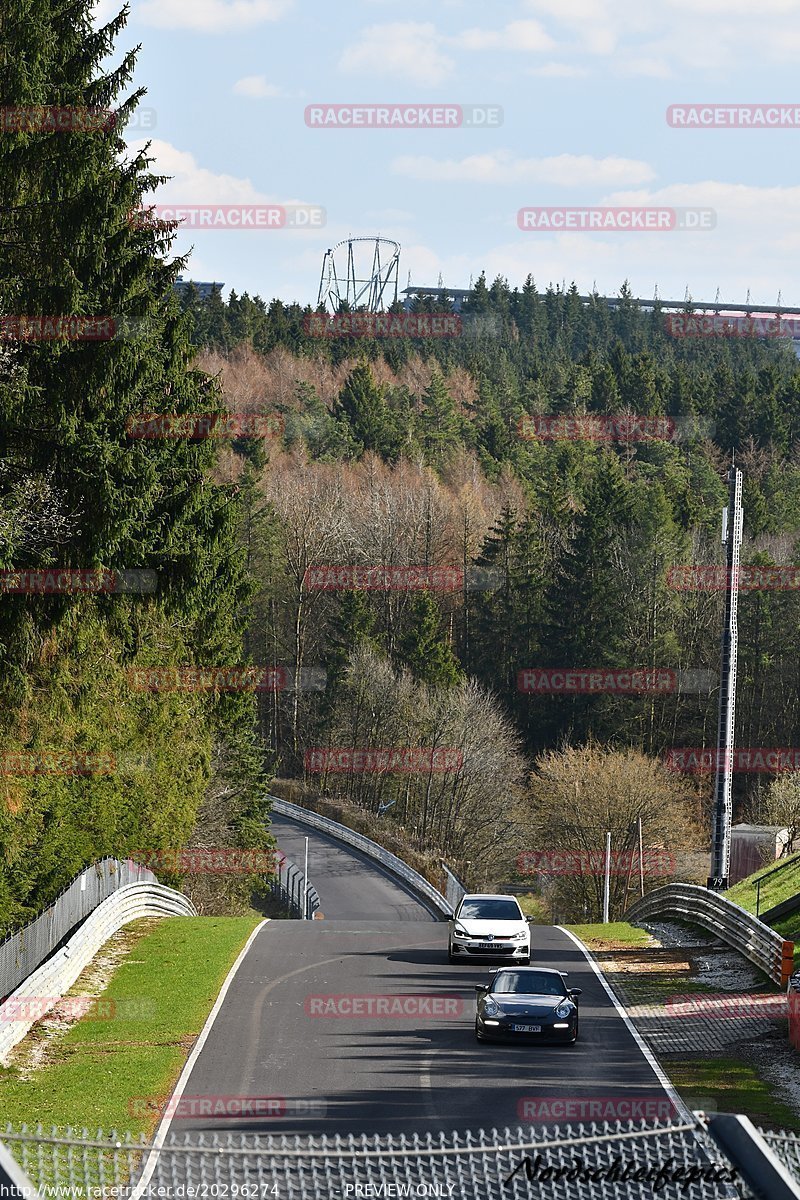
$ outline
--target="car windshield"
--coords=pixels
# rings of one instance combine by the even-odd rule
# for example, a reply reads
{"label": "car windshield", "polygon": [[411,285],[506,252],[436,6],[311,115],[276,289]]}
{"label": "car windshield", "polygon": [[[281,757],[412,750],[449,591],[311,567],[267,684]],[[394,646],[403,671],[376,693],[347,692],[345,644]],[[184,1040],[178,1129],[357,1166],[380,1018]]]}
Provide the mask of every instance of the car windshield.
{"label": "car windshield", "polygon": [[522,920],[521,914],[517,904],[512,900],[496,899],[464,900],[458,915],[459,919],[502,920]]}
{"label": "car windshield", "polygon": [[566,990],[564,983],[559,976],[543,972],[524,972],[504,971],[497,974],[491,989],[492,993],[510,993],[538,995],[566,996]]}

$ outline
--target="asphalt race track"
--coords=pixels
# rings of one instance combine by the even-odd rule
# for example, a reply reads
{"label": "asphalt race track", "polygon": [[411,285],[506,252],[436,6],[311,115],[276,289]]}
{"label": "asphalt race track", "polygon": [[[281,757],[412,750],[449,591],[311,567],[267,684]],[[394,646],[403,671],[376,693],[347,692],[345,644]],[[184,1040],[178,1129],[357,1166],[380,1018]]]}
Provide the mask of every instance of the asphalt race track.
{"label": "asphalt race track", "polygon": [[[568,971],[570,985],[582,988],[580,1037],[576,1046],[478,1044],[474,1038],[474,984],[487,980],[487,968],[447,964],[447,924],[433,919],[421,903],[367,858],[289,820],[277,817],[273,823],[281,850],[302,866],[305,833],[310,837],[309,875],[320,894],[324,921],[271,921],[261,929],[240,967],[189,1078],[171,1124],[172,1131],[331,1133],[441,1131],[675,1116],[667,1094],[582,952],[566,934],[554,927],[532,926],[534,962]],[[387,1015],[374,1011],[379,995]]]}

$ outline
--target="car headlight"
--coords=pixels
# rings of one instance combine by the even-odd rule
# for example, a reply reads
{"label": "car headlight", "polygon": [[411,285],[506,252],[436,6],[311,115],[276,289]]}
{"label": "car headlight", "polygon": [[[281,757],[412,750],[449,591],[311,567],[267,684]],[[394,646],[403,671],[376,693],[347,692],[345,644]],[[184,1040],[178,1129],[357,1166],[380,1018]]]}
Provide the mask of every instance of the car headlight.
{"label": "car headlight", "polygon": [[483,1012],[484,1016],[496,1017],[501,1015],[502,1011],[499,1005],[492,998],[487,998],[484,1003]]}
{"label": "car headlight", "polygon": [[470,936],[465,929],[457,925],[456,925],[454,929],[454,936],[461,938],[467,938]]}
{"label": "car headlight", "polygon": [[572,1005],[568,1003],[562,1003],[555,1011],[555,1016],[562,1020],[570,1016],[572,1012]]}
{"label": "car headlight", "polygon": [[518,941],[523,941],[527,940],[528,936],[528,932],[523,930],[513,935],[513,940]]}

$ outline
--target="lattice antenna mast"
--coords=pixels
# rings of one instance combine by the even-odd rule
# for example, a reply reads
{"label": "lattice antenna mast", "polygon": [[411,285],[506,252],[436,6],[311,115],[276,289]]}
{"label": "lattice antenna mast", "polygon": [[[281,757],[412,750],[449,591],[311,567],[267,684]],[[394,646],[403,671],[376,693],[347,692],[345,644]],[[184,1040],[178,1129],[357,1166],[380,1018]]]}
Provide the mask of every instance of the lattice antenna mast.
{"label": "lattice antenna mast", "polygon": [[714,802],[711,873],[707,885],[710,890],[722,891],[728,888],[732,811],[732,756],[734,739],[738,638],[737,610],[738,606],[740,552],[743,528],[742,489],[743,473],[732,464],[728,475],[729,493],[728,507],[723,511],[722,540],[726,547],[726,587],[725,624],[721,641],[721,664]]}

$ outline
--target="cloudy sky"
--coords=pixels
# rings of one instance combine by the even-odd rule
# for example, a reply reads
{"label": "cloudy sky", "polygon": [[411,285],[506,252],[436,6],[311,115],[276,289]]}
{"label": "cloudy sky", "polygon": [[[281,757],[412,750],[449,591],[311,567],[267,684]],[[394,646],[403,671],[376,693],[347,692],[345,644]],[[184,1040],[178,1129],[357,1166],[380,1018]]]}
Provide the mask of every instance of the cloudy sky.
{"label": "cloudy sky", "polygon": [[[794,258],[800,249],[800,84],[795,83],[800,45],[799,0],[522,0],[404,0],[134,0],[130,0],[131,16],[117,49],[142,44],[136,82],[148,88],[140,124],[126,135],[131,144],[149,138],[156,171],[173,177],[155,198],[165,205],[301,204],[325,209],[323,229],[194,229],[178,235],[176,252],[193,247],[188,276],[270,298],[316,303],[324,250],[349,236],[381,235],[401,243],[400,284],[465,286],[482,271],[520,285],[530,271],[541,288],[553,281],[613,295],[627,278],[636,295],[703,299],[745,300],[800,305]],[[503,110],[493,125],[419,128],[312,128],[306,123],[307,106],[366,104],[482,105]],[[518,211],[530,207],[571,209],[597,206],[712,209],[715,227],[696,230],[519,229]],[[777,128],[675,128],[667,122],[671,104],[797,105],[797,122]],[[97,19],[107,18],[118,6],[101,0]]]}

